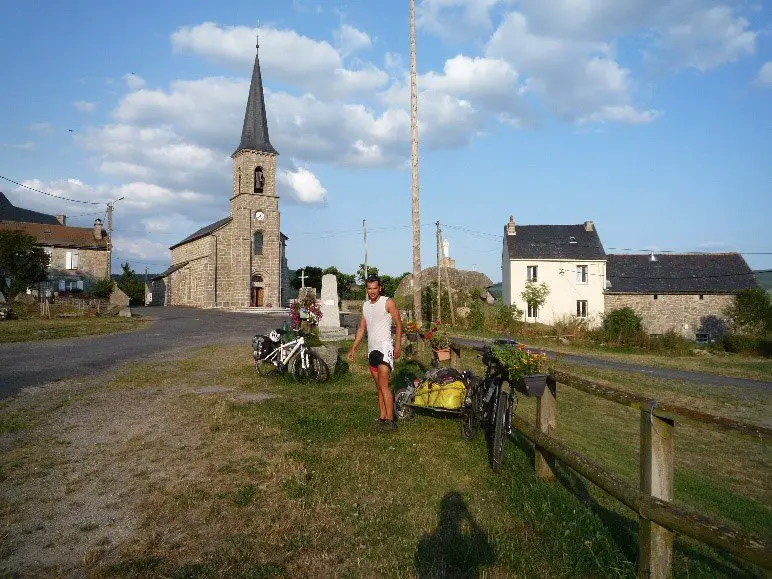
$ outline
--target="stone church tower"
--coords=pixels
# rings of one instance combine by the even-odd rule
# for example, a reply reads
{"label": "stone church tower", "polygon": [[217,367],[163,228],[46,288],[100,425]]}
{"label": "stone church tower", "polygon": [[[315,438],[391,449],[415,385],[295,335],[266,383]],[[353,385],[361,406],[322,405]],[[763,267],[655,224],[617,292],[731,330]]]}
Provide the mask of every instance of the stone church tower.
{"label": "stone church tower", "polygon": [[[248,279],[251,283],[234,288],[233,299],[253,306],[280,306],[281,299],[282,241],[280,231],[280,215],[276,190],[276,167],[278,153],[271,144],[269,138],[259,57],[256,53],[240,144],[233,154],[233,187],[230,205],[234,242],[242,241],[234,257],[234,278],[241,280]],[[249,295],[241,295],[241,291],[247,291]]]}
{"label": "stone church tower", "polygon": [[285,253],[286,237],[280,231],[280,215],[276,190],[276,167],[278,154],[269,139],[259,57],[256,53],[240,143],[233,155],[232,191],[230,197],[230,216],[203,227],[171,247],[172,266],[153,280],[152,292],[164,297],[157,300],[165,305],[177,305],[208,308],[219,307],[232,309],[254,307],[276,308],[286,305],[288,297],[288,272]]}

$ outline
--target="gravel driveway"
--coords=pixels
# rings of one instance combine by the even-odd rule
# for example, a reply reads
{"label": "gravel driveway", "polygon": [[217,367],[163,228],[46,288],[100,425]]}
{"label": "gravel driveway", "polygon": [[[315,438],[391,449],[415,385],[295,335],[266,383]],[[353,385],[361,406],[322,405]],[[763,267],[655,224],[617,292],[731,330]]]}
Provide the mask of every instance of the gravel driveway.
{"label": "gravel driveway", "polygon": [[283,314],[259,314],[180,308],[133,308],[132,311],[153,320],[152,324],[140,331],[108,335],[7,344],[0,344],[0,399],[13,395],[23,388],[106,370],[119,363],[149,358],[175,350],[215,343],[241,342],[248,344],[252,336],[281,326],[288,316]]}

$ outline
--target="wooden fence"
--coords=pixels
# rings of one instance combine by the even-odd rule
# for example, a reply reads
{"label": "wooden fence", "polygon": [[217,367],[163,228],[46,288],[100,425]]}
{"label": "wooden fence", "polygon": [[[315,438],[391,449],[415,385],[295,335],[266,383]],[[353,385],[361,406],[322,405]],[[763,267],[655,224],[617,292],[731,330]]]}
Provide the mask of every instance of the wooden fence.
{"label": "wooden fence", "polygon": [[[517,415],[513,416],[513,426],[536,446],[535,467],[537,476],[546,481],[554,480],[554,461],[558,459],[637,513],[639,520],[639,552],[638,577],[662,578],[671,576],[673,556],[673,532],[678,532],[755,564],[767,570],[772,569],[772,546],[768,538],[763,539],[752,536],[673,503],[676,417],[685,418],[710,428],[746,434],[768,443],[772,437],[772,430],[665,403],[596,383],[565,372],[553,371],[543,396],[537,399],[535,426]],[[640,489],[607,470],[599,464],[571,449],[552,436],[557,429],[557,384],[574,388],[590,394],[640,411]],[[451,367],[460,368],[460,346],[453,344],[451,351]]]}

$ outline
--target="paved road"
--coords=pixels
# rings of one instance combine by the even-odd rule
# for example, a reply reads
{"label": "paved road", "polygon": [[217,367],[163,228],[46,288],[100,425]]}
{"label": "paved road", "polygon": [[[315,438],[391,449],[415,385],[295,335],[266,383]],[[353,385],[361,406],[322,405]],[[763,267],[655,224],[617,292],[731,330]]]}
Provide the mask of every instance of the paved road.
{"label": "paved road", "polygon": [[[606,368],[644,374],[654,377],[695,382],[703,384],[726,386],[761,388],[772,388],[772,382],[722,376],[674,369],[651,367],[586,356],[563,354],[560,359],[568,362],[600,368]],[[473,347],[484,345],[488,341],[462,338],[453,338],[459,344]],[[552,358],[556,357],[556,353],[546,350],[547,354]]]}
{"label": "paved road", "polygon": [[99,336],[8,344],[0,344],[0,399],[10,396],[23,388],[106,370],[119,363],[150,358],[159,354],[188,347],[217,343],[239,342],[249,344],[252,336],[281,326],[288,316],[280,314],[253,314],[179,308],[157,308],[133,308],[134,312],[156,320],[146,328],[135,332]]}

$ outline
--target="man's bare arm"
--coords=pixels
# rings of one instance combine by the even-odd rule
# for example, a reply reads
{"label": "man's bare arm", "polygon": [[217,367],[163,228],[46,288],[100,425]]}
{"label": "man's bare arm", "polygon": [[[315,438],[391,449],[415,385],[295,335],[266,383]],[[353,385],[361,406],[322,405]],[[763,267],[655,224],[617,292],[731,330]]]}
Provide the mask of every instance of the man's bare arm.
{"label": "man's bare arm", "polygon": [[362,339],[366,328],[366,319],[362,315],[360,322],[356,335],[354,342],[348,354],[348,358],[349,362],[353,362],[354,358],[354,353]]}
{"label": "man's bare arm", "polygon": [[399,358],[401,346],[402,332],[402,324],[399,312],[393,299],[389,298],[386,304],[386,309],[391,315],[395,324],[396,330],[394,349],[393,353],[395,359]]}

